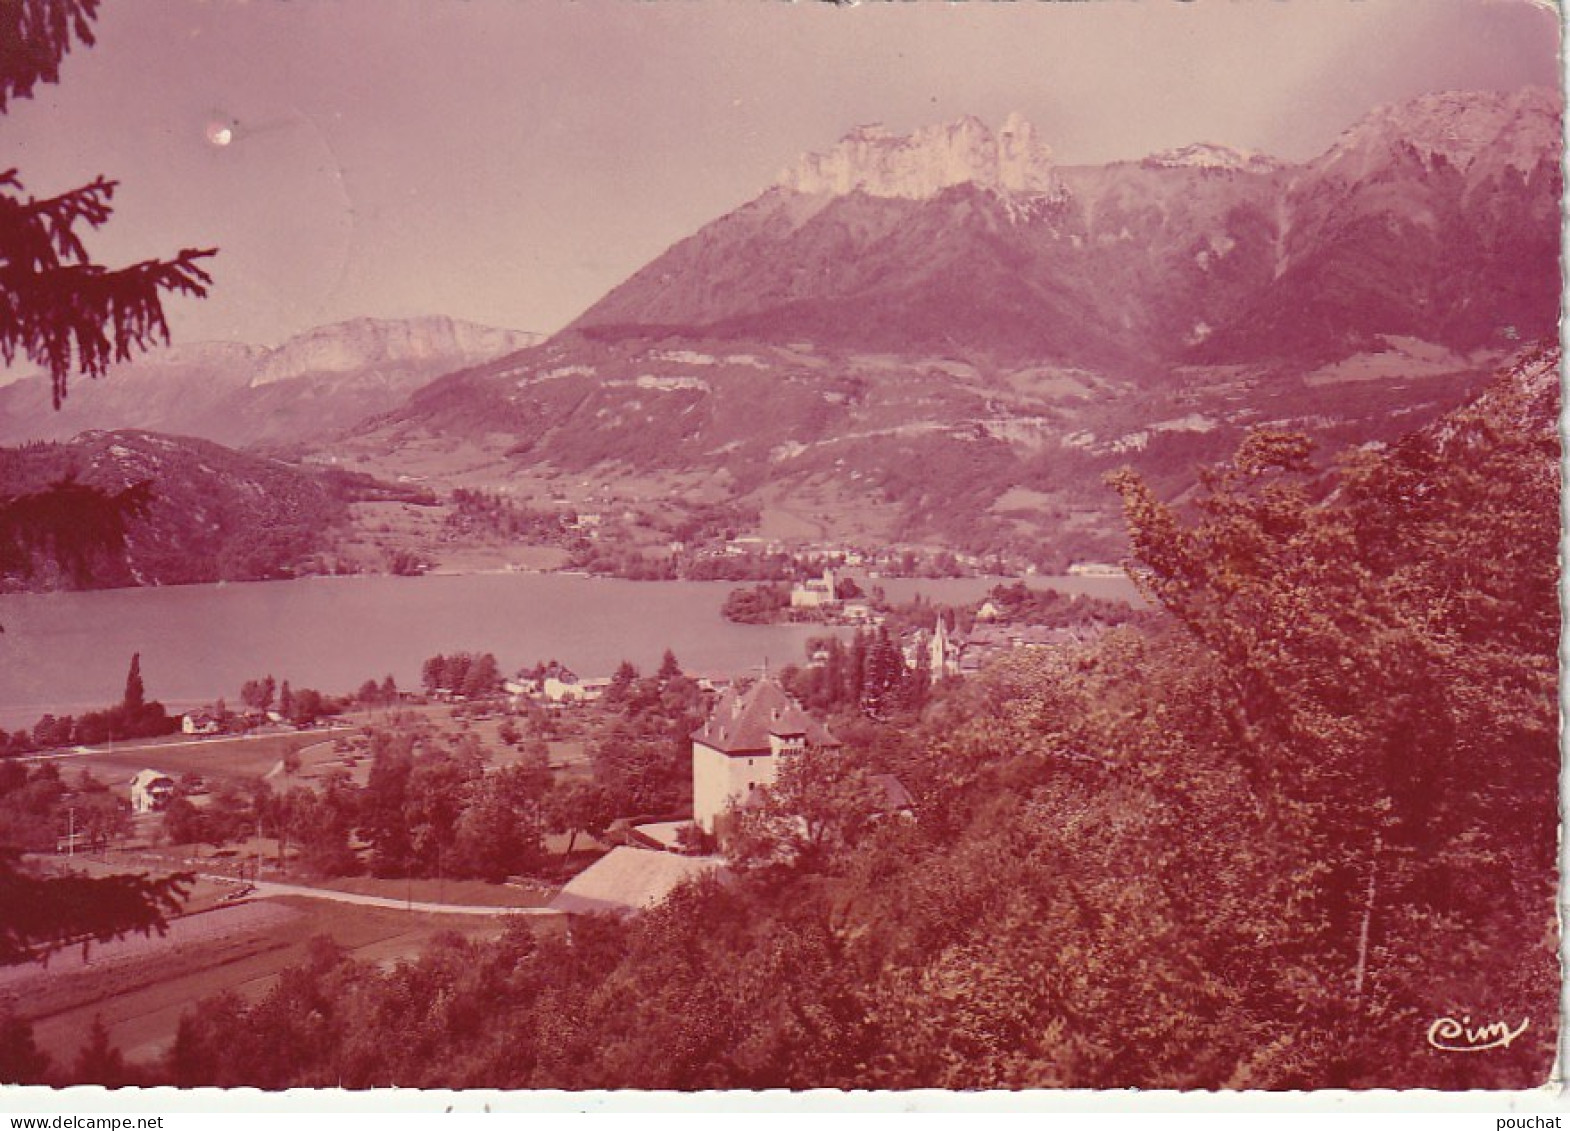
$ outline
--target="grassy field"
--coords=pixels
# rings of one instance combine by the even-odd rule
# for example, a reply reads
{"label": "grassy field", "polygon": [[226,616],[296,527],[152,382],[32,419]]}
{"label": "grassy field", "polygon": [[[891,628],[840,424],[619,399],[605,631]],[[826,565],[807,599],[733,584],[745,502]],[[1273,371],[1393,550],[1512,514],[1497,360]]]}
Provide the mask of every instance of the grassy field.
{"label": "grassy field", "polygon": [[[85,771],[127,797],[130,777],[148,767],[177,778],[190,774],[205,778],[210,786],[224,780],[241,783],[263,777],[277,790],[317,785],[329,772],[344,771],[356,785],[365,785],[370,767],[367,745],[360,733],[367,726],[386,725],[393,713],[379,709],[354,711],[339,717],[332,726],[318,729],[240,736],[204,737],[176,735],[78,752],[66,751],[51,758],[66,775]],[[396,714],[432,725],[439,734],[474,733],[491,754],[494,765],[505,766],[518,761],[519,750],[502,742],[499,732],[505,718],[499,715],[479,719],[455,718],[452,707],[442,704],[399,706]],[[552,767],[580,776],[586,772],[587,754],[582,740],[570,739],[549,742]],[[282,763],[291,752],[299,757],[299,770],[286,774]]]}
{"label": "grassy field", "polygon": [[65,774],[84,769],[116,788],[144,768],[153,768],[177,778],[188,773],[211,779],[244,779],[265,777],[291,752],[301,753],[302,763],[309,764],[313,759],[305,751],[317,747],[317,762],[331,757],[333,738],[353,733],[357,725],[347,722],[331,729],[258,735],[203,738],[174,736],[134,744],[118,744],[113,748],[96,748],[81,754],[70,753],[55,759]]}

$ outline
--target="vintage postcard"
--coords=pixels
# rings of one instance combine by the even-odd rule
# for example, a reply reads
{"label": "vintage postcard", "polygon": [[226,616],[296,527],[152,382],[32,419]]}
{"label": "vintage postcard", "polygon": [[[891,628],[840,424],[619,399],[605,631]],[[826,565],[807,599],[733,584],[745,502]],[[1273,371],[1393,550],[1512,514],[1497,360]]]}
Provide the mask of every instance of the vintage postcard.
{"label": "vintage postcard", "polygon": [[1529,1108],[1554,1096],[1559,1029],[1561,13],[1528,0],[1253,3],[514,3],[501,0],[13,0],[0,12],[0,1103],[45,1113],[176,1102],[192,1089],[254,1089],[340,1105],[458,1094],[512,1109],[628,1090],[698,1104],[755,1093],[998,1094],[1041,1103],[1063,1092],[1192,1095],[1483,1091]]}

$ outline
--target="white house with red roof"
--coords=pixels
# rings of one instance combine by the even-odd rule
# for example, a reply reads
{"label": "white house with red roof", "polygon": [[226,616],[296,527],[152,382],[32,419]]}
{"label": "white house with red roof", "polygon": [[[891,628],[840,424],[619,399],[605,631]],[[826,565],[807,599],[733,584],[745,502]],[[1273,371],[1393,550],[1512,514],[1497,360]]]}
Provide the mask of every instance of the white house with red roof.
{"label": "white house with red roof", "polygon": [[714,835],[716,822],[732,805],[743,805],[758,788],[775,782],[780,756],[812,747],[839,747],[839,741],[795,702],[775,679],[765,676],[744,691],[729,687],[719,698],[707,722],[692,734],[694,821],[706,834]]}

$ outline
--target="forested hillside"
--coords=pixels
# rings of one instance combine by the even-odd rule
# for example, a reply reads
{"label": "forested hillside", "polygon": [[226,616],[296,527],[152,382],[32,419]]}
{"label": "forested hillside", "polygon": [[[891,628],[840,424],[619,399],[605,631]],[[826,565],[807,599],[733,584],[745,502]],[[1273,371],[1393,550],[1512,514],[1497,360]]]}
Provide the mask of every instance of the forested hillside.
{"label": "forested hillside", "polygon": [[[30,554],[0,561],[0,588],[103,587],[272,579],[327,571],[337,532],[349,522],[349,503],[408,495],[367,477],[333,468],[315,469],[234,451],[204,440],[128,430],[84,433],[68,443],[41,443],[0,450],[0,504],[20,499],[43,516],[38,529],[51,535]],[[85,523],[66,511],[48,489],[65,482],[112,494],[130,491],[139,499],[135,515],[122,518],[124,541],[104,550],[89,547],[73,553],[63,542],[86,539]]]}
{"label": "forested hillside", "polygon": [[[1299,436],[1257,431],[1181,512],[1166,507],[1132,474],[1117,478],[1146,585],[1166,616],[1109,632],[1078,651],[1020,653],[934,700],[918,727],[802,756],[746,821],[730,879],[692,887],[633,921],[577,920],[568,938],[517,926],[496,945],[454,941],[390,971],[345,960],[328,946],[254,1004],[225,997],[194,1008],[163,1071],[179,1085],[645,1088],[789,1087],[1530,1088],[1547,1080],[1557,1036],[1556,825],[1557,542],[1559,529],[1558,352],[1536,351],[1440,425],[1322,471]],[[893,771],[915,795],[915,819],[873,816],[866,775]],[[1444,1051],[1444,1018],[1519,1034],[1488,1050]]]}

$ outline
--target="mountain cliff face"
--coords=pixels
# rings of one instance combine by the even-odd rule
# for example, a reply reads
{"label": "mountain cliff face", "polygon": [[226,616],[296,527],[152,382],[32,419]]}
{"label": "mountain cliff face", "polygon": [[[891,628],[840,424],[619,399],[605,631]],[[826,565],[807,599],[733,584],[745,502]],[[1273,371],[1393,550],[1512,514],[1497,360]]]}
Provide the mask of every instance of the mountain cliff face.
{"label": "mountain cliff face", "polygon": [[285,447],[323,439],[395,406],[424,383],[440,375],[536,344],[541,336],[481,326],[440,317],[390,321],[364,318],[315,329],[271,349],[226,343],[199,343],[170,347],[117,367],[103,381],[78,380],[60,411],[53,411],[43,379],[27,379],[0,388],[0,444],[67,439],[85,430],[135,428],[197,436],[233,446]]}
{"label": "mountain cliff face", "polygon": [[901,138],[871,127],[855,130],[828,153],[806,156],[767,193],[681,242],[588,310],[571,329],[603,340],[664,334],[871,349],[946,347],[996,356],[1133,370],[1153,364],[1328,363],[1361,351],[1385,334],[1411,336],[1455,350],[1508,349],[1518,339],[1552,333],[1557,320],[1559,161],[1558,106],[1553,94],[1530,92],[1434,95],[1369,114],[1318,159],[1301,166],[1205,144],[1105,167],[1056,167],[1027,124],[1014,117],[996,136],[973,117]]}
{"label": "mountain cliff face", "polygon": [[880,125],[856,127],[827,153],[805,155],[779,176],[778,187],[796,194],[844,196],[857,191],[873,197],[924,200],[958,184],[970,184],[1000,192],[1051,195],[1057,191],[1049,148],[1037,140],[1033,125],[1014,113],[995,136],[980,120],[970,115],[948,124],[926,127],[907,137],[895,135]]}
{"label": "mountain cliff face", "polygon": [[248,383],[253,388],[276,382],[326,375],[361,375],[364,371],[385,372],[436,369],[445,373],[466,364],[489,360],[539,342],[541,335],[494,328],[438,316],[398,320],[358,319],[314,329],[293,338],[268,353]]}

